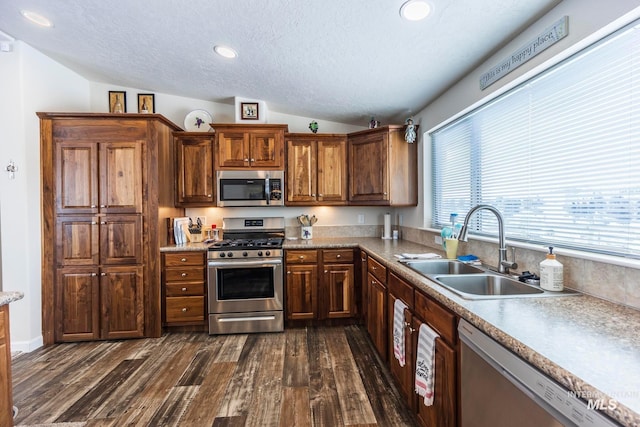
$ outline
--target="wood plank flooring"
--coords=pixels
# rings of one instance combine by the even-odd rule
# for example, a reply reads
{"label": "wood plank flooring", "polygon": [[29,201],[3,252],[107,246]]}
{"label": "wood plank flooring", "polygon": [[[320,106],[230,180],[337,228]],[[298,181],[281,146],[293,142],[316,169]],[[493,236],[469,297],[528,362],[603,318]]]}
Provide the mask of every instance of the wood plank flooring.
{"label": "wood plank flooring", "polygon": [[15,356],[12,361],[14,393],[14,404],[20,409],[14,423],[23,426],[59,423],[77,423],[88,427],[127,426],[211,426],[215,427],[266,426],[391,426],[415,426],[415,420],[392,384],[387,370],[377,357],[365,330],[358,326],[288,329],[283,333],[211,336],[204,333],[169,333],[157,339],[58,344]]}

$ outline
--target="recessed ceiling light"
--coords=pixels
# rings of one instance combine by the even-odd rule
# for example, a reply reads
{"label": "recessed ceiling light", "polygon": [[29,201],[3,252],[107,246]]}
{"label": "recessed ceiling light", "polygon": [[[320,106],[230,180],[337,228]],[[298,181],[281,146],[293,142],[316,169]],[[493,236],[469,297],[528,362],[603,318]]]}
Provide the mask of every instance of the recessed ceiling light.
{"label": "recessed ceiling light", "polygon": [[229,47],[221,45],[217,45],[214,47],[214,51],[221,56],[227,58],[232,59],[237,57],[238,56],[237,52],[233,49]]}
{"label": "recessed ceiling light", "polygon": [[427,1],[421,0],[409,0],[402,5],[400,9],[400,14],[404,19],[412,21],[418,21],[426,18],[430,13],[432,9],[430,5]]}
{"label": "recessed ceiling light", "polygon": [[27,10],[21,10],[22,16],[31,22],[40,26],[50,28],[48,27],[53,27],[53,23],[47,18],[35,12]]}

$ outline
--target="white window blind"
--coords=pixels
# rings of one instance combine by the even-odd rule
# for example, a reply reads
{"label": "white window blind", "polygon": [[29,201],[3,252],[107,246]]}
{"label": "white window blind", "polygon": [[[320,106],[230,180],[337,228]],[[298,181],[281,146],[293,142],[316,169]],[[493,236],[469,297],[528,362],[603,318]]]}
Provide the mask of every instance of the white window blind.
{"label": "white window blind", "polygon": [[[483,106],[431,133],[433,154],[433,227],[449,225],[450,213],[457,212],[461,220],[471,207],[480,203],[492,204],[505,216],[506,235],[509,239],[640,258],[640,25],[637,21],[533,78]],[[497,222],[491,213],[480,211],[472,224],[471,233],[496,236]]]}

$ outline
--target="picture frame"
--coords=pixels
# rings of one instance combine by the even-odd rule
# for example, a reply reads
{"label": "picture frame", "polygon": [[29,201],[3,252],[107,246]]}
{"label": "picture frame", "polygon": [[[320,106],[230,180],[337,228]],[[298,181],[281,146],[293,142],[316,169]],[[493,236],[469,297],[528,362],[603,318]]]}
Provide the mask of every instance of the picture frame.
{"label": "picture frame", "polygon": [[259,104],[256,102],[241,102],[241,119],[246,120],[259,120]]}
{"label": "picture frame", "polygon": [[109,113],[127,113],[126,91],[109,91]]}
{"label": "picture frame", "polygon": [[155,98],[154,94],[140,93],[138,96],[138,113],[155,113]]}

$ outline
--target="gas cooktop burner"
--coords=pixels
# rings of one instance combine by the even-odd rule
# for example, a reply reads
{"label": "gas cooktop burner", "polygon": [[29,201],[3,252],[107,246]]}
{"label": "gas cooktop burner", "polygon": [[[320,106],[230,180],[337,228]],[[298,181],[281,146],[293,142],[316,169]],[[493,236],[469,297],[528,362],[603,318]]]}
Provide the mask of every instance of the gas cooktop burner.
{"label": "gas cooktop burner", "polygon": [[283,238],[264,238],[262,239],[227,239],[216,242],[209,246],[210,250],[245,249],[246,248],[282,248]]}

